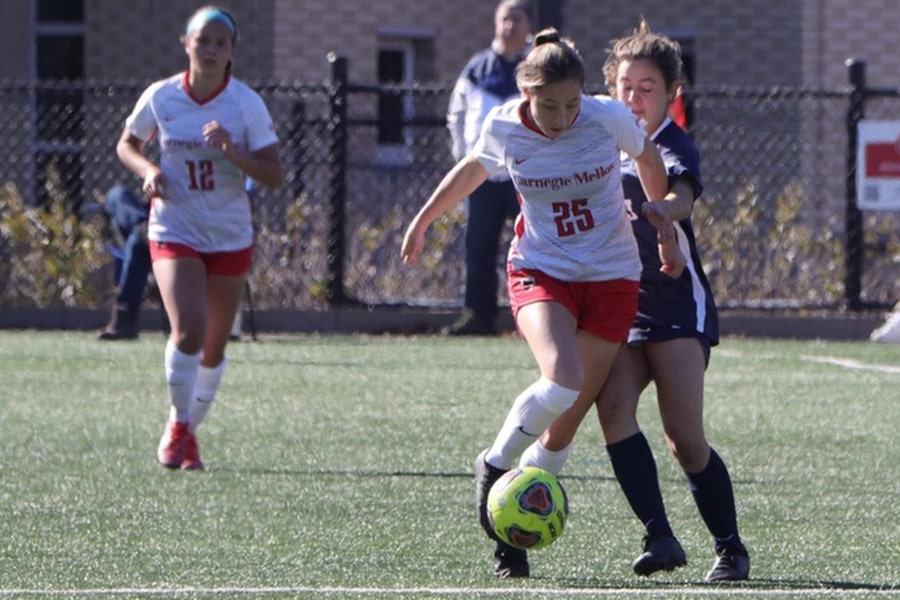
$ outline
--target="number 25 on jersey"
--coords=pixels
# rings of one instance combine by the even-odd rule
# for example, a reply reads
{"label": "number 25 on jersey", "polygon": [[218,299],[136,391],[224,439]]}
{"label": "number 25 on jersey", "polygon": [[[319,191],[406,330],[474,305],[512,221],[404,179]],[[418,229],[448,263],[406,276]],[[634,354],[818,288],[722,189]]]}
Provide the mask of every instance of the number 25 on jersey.
{"label": "number 25 on jersey", "polygon": [[557,227],[557,232],[559,237],[565,237],[569,236],[592,229],[595,225],[592,214],[587,207],[588,199],[576,199],[566,202],[555,202],[551,205]]}

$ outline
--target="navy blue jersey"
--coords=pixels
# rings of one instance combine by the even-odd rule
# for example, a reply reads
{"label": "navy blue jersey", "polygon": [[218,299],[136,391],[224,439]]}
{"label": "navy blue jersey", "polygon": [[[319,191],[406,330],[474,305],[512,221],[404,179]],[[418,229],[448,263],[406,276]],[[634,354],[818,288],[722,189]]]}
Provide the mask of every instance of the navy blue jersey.
{"label": "navy blue jersey", "polygon": [[[633,230],[638,243],[642,267],[640,284],[638,313],[629,336],[629,342],[662,341],[681,337],[704,336],[712,346],[718,343],[718,323],[717,312],[708,281],[701,263],[690,218],[675,223],[679,246],[687,259],[687,266],[679,278],[675,280],[661,272],[656,230],[643,215],[642,205],[647,200],[637,175],[635,161],[629,157],[623,157],[622,166],[623,188],[630,208]],[[685,177],[693,187],[695,199],[701,195],[702,187],[697,149],[687,133],[668,118],[652,139],[663,157],[670,183]]]}
{"label": "navy blue jersey", "polygon": [[486,49],[474,55],[463,70],[462,76],[467,78],[472,85],[502,99],[507,99],[520,94],[518,89],[515,77],[515,69],[520,60],[507,61],[493,49]]}

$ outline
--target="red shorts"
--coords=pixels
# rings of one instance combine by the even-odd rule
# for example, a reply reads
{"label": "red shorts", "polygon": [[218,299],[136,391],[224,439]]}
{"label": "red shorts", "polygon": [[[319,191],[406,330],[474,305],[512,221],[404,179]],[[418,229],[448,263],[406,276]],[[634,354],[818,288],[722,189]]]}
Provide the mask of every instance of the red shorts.
{"label": "red shorts", "polygon": [[620,279],[598,282],[564,282],[537,270],[517,270],[508,272],[508,286],[510,302],[514,317],[523,306],[536,302],[551,301],[563,305],[576,319],[578,327],[600,338],[615,342],[625,342],[637,312],[639,281]]}
{"label": "red shorts", "polygon": [[253,251],[253,246],[234,251],[202,253],[184,244],[169,242],[160,242],[151,240],[149,243],[151,259],[154,261],[160,259],[171,259],[185,257],[191,257],[198,258],[203,261],[208,274],[212,274],[228,276],[237,276],[246,274],[252,265]]}

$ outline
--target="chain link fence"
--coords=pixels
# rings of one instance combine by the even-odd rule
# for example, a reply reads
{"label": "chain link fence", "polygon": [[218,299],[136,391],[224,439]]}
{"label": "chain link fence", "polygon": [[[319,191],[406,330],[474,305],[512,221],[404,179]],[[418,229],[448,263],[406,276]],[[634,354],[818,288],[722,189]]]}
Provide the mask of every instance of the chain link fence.
{"label": "chain link fence", "polygon": [[[276,123],[289,179],[280,190],[259,190],[254,197],[257,235],[255,262],[250,278],[256,309],[308,309],[340,304],[450,306],[462,305],[464,273],[464,206],[435,223],[419,267],[405,267],[397,257],[405,227],[452,163],[444,120],[450,86],[388,87],[348,83],[337,70],[325,84],[249,82],[262,94]],[[692,119],[691,132],[700,150],[705,191],[695,207],[694,222],[710,279],[721,305],[734,308],[781,307],[801,308],[887,306],[900,296],[900,215],[894,212],[862,213],[860,230],[848,237],[847,222],[854,216],[847,203],[849,90],[783,90],[691,89],[686,96]],[[147,82],[84,81],[53,84],[0,82],[0,279],[5,280],[0,306],[45,305],[104,306],[112,294],[111,260],[103,260],[105,241],[92,208],[116,182],[139,187],[137,179],[120,165],[114,150],[123,122]],[[62,214],[78,216],[66,234],[35,225],[33,215],[59,203],[67,208]],[[900,100],[895,92],[866,99],[866,118],[900,119]],[[65,234],[76,237],[65,265],[23,259],[44,252]],[[859,298],[847,298],[849,253],[860,252]],[[83,258],[77,285],[58,271],[72,268]],[[30,291],[37,280],[58,291],[38,297]],[[20,225],[31,214],[31,228]],[[497,270],[503,272],[503,252]]]}

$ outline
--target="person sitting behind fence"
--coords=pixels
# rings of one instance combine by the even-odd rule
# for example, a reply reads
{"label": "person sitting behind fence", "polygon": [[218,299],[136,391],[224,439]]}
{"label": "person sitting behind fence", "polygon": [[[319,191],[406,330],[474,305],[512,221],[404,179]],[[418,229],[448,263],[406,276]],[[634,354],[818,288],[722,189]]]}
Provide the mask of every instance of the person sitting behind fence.
{"label": "person sitting behind fence", "polygon": [[107,192],[104,207],[112,226],[121,238],[121,244],[108,244],[107,247],[113,255],[115,264],[114,271],[117,290],[112,307],[110,321],[98,335],[98,339],[105,341],[137,339],[139,330],[139,310],[144,297],[151,268],[150,253],[147,238],[148,205],[139,198],[133,191],[122,185],[115,185]]}

